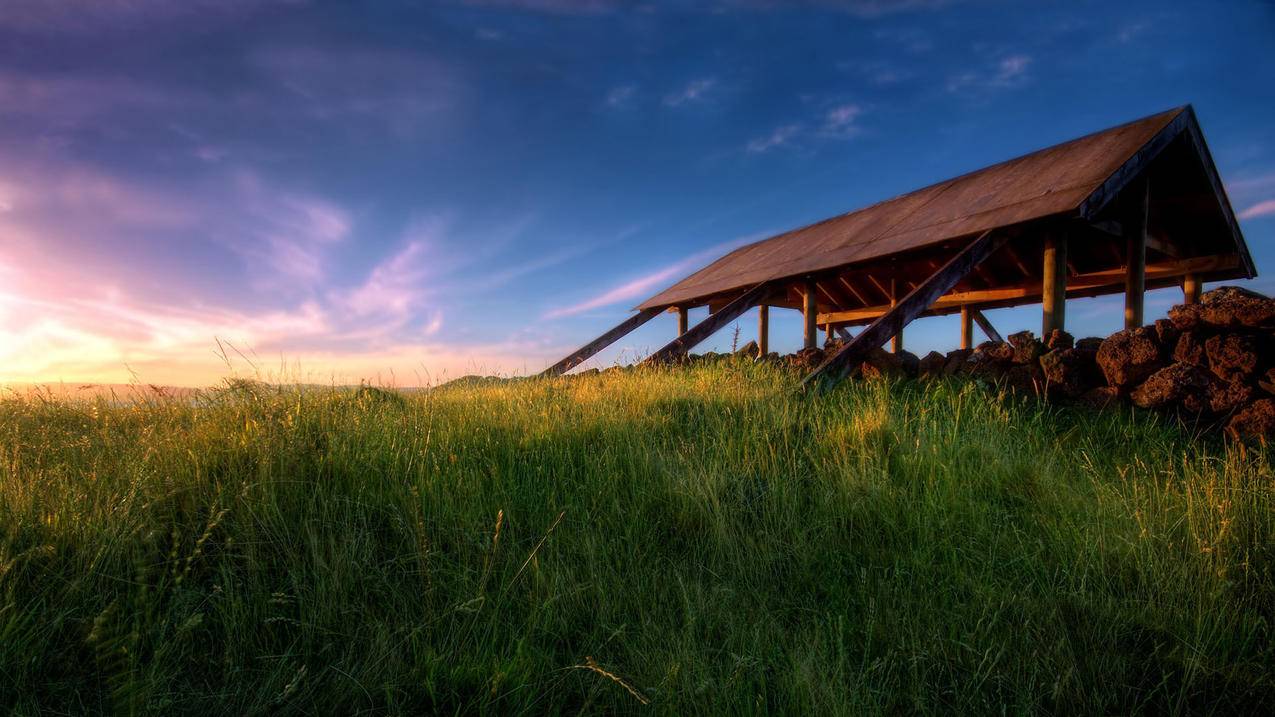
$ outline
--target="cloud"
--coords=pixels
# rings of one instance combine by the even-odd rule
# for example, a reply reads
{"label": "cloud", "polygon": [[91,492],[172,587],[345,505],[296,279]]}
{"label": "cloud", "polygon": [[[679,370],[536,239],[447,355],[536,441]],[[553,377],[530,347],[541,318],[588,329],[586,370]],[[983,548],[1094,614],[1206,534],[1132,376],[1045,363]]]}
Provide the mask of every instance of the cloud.
{"label": "cloud", "polygon": [[65,33],[90,33],[155,25],[198,18],[201,23],[235,20],[246,12],[263,7],[293,4],[280,0],[184,0],[180,2],[165,0],[6,0],[4,12],[0,13],[0,26],[26,31]]}
{"label": "cloud", "polygon": [[605,101],[606,105],[613,108],[621,107],[628,104],[633,98],[636,93],[637,88],[633,85],[625,85],[613,88],[607,94]]}
{"label": "cloud", "polygon": [[1259,202],[1248,208],[1239,214],[1239,219],[1252,219],[1266,216],[1275,215],[1275,199],[1271,199]]}
{"label": "cloud", "polygon": [[617,10],[620,6],[617,0],[462,0],[463,4],[475,7],[500,9],[561,15],[593,15],[609,13]]}
{"label": "cloud", "polygon": [[796,122],[775,128],[772,132],[767,135],[753,139],[746,146],[747,151],[751,153],[763,153],[788,144],[792,139],[800,133],[802,126]]}
{"label": "cloud", "polygon": [[863,108],[856,104],[842,104],[831,109],[826,113],[822,131],[827,134],[839,136],[846,136],[857,134],[859,130],[855,122],[863,112]]}
{"label": "cloud", "polygon": [[553,309],[543,314],[546,319],[562,318],[652,295],[657,288],[672,284],[674,279],[678,279],[695,269],[733,249],[758,240],[770,233],[748,235],[718,244],[655,271],[632,279],[578,303]]}
{"label": "cloud", "polygon": [[970,92],[984,93],[996,90],[1020,87],[1027,83],[1029,77],[1028,70],[1033,61],[1030,56],[1023,54],[1015,54],[1001,58],[986,71],[961,73],[950,78],[947,84],[947,91],[954,93]]}
{"label": "cloud", "polygon": [[717,81],[713,78],[699,78],[691,81],[682,88],[665,96],[663,101],[666,106],[677,107],[702,100],[709,91],[715,87]]}

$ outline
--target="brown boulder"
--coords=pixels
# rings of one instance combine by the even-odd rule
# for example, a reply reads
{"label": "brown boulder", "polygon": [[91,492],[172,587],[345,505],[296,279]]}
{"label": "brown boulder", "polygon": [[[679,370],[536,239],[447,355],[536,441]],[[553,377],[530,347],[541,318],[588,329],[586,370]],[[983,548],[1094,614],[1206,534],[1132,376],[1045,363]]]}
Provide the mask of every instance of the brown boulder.
{"label": "brown boulder", "polygon": [[1076,398],[1101,383],[1102,378],[1094,359],[1094,352],[1075,348],[1054,350],[1043,355],[1040,360],[1043,375],[1049,390],[1053,394],[1068,398]]}
{"label": "brown boulder", "polygon": [[1258,381],[1258,386],[1264,391],[1270,394],[1275,394],[1275,368],[1269,368]]}
{"label": "brown boulder", "polygon": [[940,377],[948,360],[947,356],[936,351],[931,351],[919,360],[918,371],[919,378],[928,379]]}
{"label": "brown boulder", "polygon": [[1095,357],[1109,385],[1122,390],[1127,390],[1139,384],[1162,366],[1161,354],[1154,329],[1149,327],[1138,327],[1117,332],[1103,341]]}
{"label": "brown boulder", "polygon": [[1098,386],[1085,392],[1078,397],[1078,402],[1095,409],[1104,409],[1114,404],[1118,405],[1119,394],[1115,389],[1108,386]]}
{"label": "brown boulder", "polygon": [[1030,364],[1017,364],[1012,366],[1004,373],[1005,384],[1017,391],[1026,395],[1039,395],[1043,394],[1046,382],[1041,368],[1036,363]]}
{"label": "brown boulder", "polygon": [[968,360],[972,353],[972,349],[957,349],[947,353],[946,362],[943,368],[943,376],[950,376],[960,374],[965,372]]}
{"label": "brown boulder", "polygon": [[869,352],[862,363],[862,375],[866,379],[900,378],[904,376],[904,367],[899,356],[879,347]]}
{"label": "brown boulder", "polygon": [[1251,328],[1275,326],[1275,301],[1261,294],[1235,286],[1225,286],[1204,293],[1201,297],[1200,306],[1200,320],[1204,323],[1220,328],[1230,328],[1247,327]]}
{"label": "brown boulder", "polygon": [[1074,347],[1081,350],[1091,351],[1096,353],[1099,350],[1104,339],[1097,337],[1086,337],[1076,341]]}
{"label": "brown boulder", "polygon": [[1061,329],[1053,329],[1047,335],[1043,337],[1043,342],[1047,350],[1053,350],[1074,347],[1075,341],[1071,334]]}
{"label": "brown boulder", "polygon": [[800,369],[806,371],[812,370],[824,361],[825,354],[822,349],[815,347],[813,348],[804,348],[794,354],[790,355],[786,358],[786,362],[789,367]]}
{"label": "brown boulder", "polygon": [[1011,361],[1016,364],[1035,364],[1045,351],[1045,345],[1037,339],[1031,331],[1022,331],[1009,336],[1008,340],[1013,350]]}
{"label": "brown boulder", "polygon": [[1140,407],[1150,409],[1166,408],[1181,401],[1189,395],[1204,395],[1209,389],[1209,377],[1203,370],[1190,364],[1175,363],[1154,373],[1131,393],[1131,400]]}
{"label": "brown boulder", "polygon": [[1207,365],[1204,346],[1204,339],[1197,330],[1187,330],[1181,332],[1174,348],[1172,359],[1177,362],[1190,364],[1202,367]]}
{"label": "brown boulder", "polygon": [[1181,332],[1167,319],[1158,319],[1154,322],[1153,327],[1157,336],[1157,341],[1163,350],[1167,352],[1171,350],[1175,345]]}
{"label": "brown boulder", "polygon": [[1212,379],[1207,396],[1209,410],[1215,413],[1222,414],[1230,413],[1249,403],[1256,397],[1257,393],[1253,387],[1241,382],[1229,382]]}
{"label": "brown boulder", "polygon": [[757,342],[751,340],[745,344],[734,352],[735,356],[750,358],[754,358],[757,356],[759,348]]}
{"label": "brown boulder", "polygon": [[904,375],[910,378],[916,378],[919,372],[919,359],[914,353],[904,350],[895,355],[898,356]]}
{"label": "brown boulder", "polygon": [[1205,352],[1210,370],[1224,381],[1247,380],[1255,374],[1259,364],[1259,343],[1254,337],[1241,334],[1211,336],[1205,343]]}
{"label": "brown boulder", "polygon": [[1263,442],[1275,432],[1275,400],[1264,398],[1255,401],[1235,414],[1228,424],[1227,431],[1234,439],[1257,439]]}
{"label": "brown boulder", "polygon": [[974,355],[994,362],[1008,362],[1012,361],[1014,353],[1014,349],[1012,345],[1006,342],[987,341],[982,343],[975,347],[974,351]]}

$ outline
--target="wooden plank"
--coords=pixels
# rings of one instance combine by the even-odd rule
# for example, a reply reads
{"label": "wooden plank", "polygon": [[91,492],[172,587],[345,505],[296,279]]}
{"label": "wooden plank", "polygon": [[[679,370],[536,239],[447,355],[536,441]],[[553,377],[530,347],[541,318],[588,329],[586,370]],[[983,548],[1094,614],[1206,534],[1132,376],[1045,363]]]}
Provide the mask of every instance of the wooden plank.
{"label": "wooden plank", "polygon": [[974,321],[975,321],[988,339],[988,340],[1000,343],[1005,341],[1003,338],[982,312],[976,309],[972,312]]}
{"label": "wooden plank", "polygon": [[822,378],[838,379],[844,376],[856,360],[860,360],[872,350],[879,347],[890,337],[900,333],[905,325],[918,316],[938,298],[949,291],[976,266],[1008,240],[1009,232],[990,230],[983,233],[969,243],[939,270],[931,275],[886,313],[877,319],[851,341],[827,358],[802,381],[803,388]]}
{"label": "wooden plank", "polygon": [[640,311],[595,339],[540,373],[540,377],[547,377],[556,376],[566,372],[599,352],[616,341],[652,319],[662,311],[658,308],[649,308]]}
{"label": "wooden plank", "polygon": [[683,356],[693,347],[709,337],[718,330],[767,298],[772,286],[764,281],[738,297],[716,312],[649,356],[645,362],[649,364],[660,363]]}
{"label": "wooden plank", "polygon": [[1067,280],[1066,260],[1067,252],[1067,238],[1055,231],[1046,235],[1043,254],[1042,302],[1042,337],[1048,336],[1051,331],[1064,329],[1065,323],[1066,290]]}
{"label": "wooden plank", "polygon": [[[995,289],[949,293],[938,300],[928,309],[925,315],[939,315],[958,312],[963,305],[973,305],[997,308],[1036,303],[1043,294],[1043,282],[1032,282],[1019,286]],[[1190,273],[1199,276],[1241,268],[1241,261],[1238,255],[1200,257],[1146,265],[1147,282],[1178,284],[1181,277]],[[1066,289],[1068,299],[1122,291],[1125,271],[1121,268],[1080,274],[1072,277],[1067,281]],[[841,325],[851,325],[867,323],[889,310],[889,305],[878,305],[857,309],[820,314],[817,320],[821,323],[830,322]]]}
{"label": "wooden plank", "polygon": [[758,306],[758,334],[757,341],[759,349],[758,356],[763,357],[769,353],[769,323],[768,319],[769,315],[769,306],[763,303]]}
{"label": "wooden plank", "polygon": [[844,341],[850,341],[853,337],[849,330],[844,327],[836,327],[836,331],[839,337]]}
{"label": "wooden plank", "polygon": [[677,335],[680,336],[686,332],[688,328],[689,318],[688,316],[689,312],[688,308],[684,306],[679,306],[677,309]]}
{"label": "wooden plank", "polygon": [[1079,208],[1079,215],[1089,221],[1094,221],[1102,210],[1127,187],[1143,174],[1151,162],[1180,134],[1187,129],[1188,125],[1194,123],[1193,111],[1188,107],[1177,115],[1117,169],[1082,202]]}
{"label": "wooden plank", "polygon": [[1145,177],[1129,188],[1131,192],[1125,228],[1125,265],[1126,271],[1124,325],[1126,329],[1136,328],[1142,326],[1144,317],[1146,233],[1149,201],[1149,183]]}
{"label": "wooden plank", "polygon": [[809,278],[805,280],[803,295],[803,317],[804,321],[803,342],[804,349],[815,348],[817,344],[817,318],[816,286],[813,279]]}
{"label": "wooden plank", "polygon": [[1212,157],[1199,126],[1192,106],[1188,105],[1183,113],[1187,117],[1184,130],[1193,148],[1213,192],[1214,196],[1226,222],[1248,278],[1256,277],[1256,270],[1248,248],[1242,234]]}
{"label": "wooden plank", "polygon": [[[897,295],[899,290],[897,278],[892,277],[889,282],[890,296],[890,305],[891,309],[896,308],[898,301]],[[902,328],[891,338],[891,352],[895,354],[901,353],[903,349],[903,343]]]}
{"label": "wooden plank", "polygon": [[843,277],[838,277],[839,283],[848,291],[862,304],[867,305],[868,301],[863,296],[853,285],[853,284]]}

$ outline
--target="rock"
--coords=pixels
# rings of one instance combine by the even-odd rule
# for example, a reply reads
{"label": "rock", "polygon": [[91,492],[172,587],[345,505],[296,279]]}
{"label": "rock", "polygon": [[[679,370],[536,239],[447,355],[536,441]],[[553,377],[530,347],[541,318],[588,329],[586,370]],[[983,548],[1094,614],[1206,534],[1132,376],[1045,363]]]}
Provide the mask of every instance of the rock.
{"label": "rock", "polygon": [[1200,320],[1204,323],[1220,328],[1234,328],[1245,327],[1254,328],[1275,326],[1275,301],[1261,294],[1235,286],[1225,286],[1203,293],[1200,302]]}
{"label": "rock", "polygon": [[1053,350],[1074,347],[1075,343],[1074,339],[1070,333],[1060,329],[1053,329],[1047,335],[1043,337],[1043,342],[1047,350]]}
{"label": "rock", "polygon": [[1168,316],[1171,323],[1180,331],[1186,331],[1195,330],[1201,327],[1202,322],[1201,317],[1203,309],[1199,304],[1182,304],[1170,308],[1168,312]]}
{"label": "rock", "polygon": [[875,348],[867,355],[862,363],[862,374],[865,379],[896,379],[904,376],[904,369],[902,360],[900,356],[889,352],[882,348]]}
{"label": "rock", "polygon": [[1259,363],[1259,344],[1254,337],[1241,334],[1214,335],[1205,341],[1205,352],[1210,370],[1224,381],[1247,380],[1255,374]]}
{"label": "rock", "polygon": [[1166,319],[1158,319],[1154,322],[1153,327],[1157,336],[1157,340],[1163,352],[1170,352],[1176,344],[1180,331],[1174,326],[1172,322]]}
{"label": "rock", "polygon": [[1050,393],[1067,398],[1077,398],[1102,382],[1102,378],[1094,359],[1095,352],[1074,348],[1053,350],[1040,357],[1040,365]]}
{"label": "rock", "polygon": [[1077,400],[1082,404],[1098,410],[1104,409],[1114,404],[1118,404],[1119,395],[1116,389],[1108,386],[1098,386],[1087,391],[1080,395]]}
{"label": "rock", "polygon": [[1119,331],[1104,340],[1096,355],[1096,360],[1109,385],[1122,390],[1128,390],[1141,383],[1162,366],[1161,354],[1154,329],[1150,327],[1140,327]]}
{"label": "rock", "polygon": [[1239,382],[1227,382],[1214,379],[1211,383],[1207,396],[1209,410],[1218,414],[1228,414],[1248,404],[1257,396],[1257,392],[1252,386]]}
{"label": "rock", "polygon": [[910,378],[916,378],[919,372],[919,359],[914,353],[904,350],[896,354],[899,358],[904,375]]}
{"label": "rock", "polygon": [[1014,349],[1011,344],[1004,342],[987,341],[982,343],[975,347],[974,351],[975,355],[981,355],[994,362],[1008,362],[1012,361],[1014,353]]}
{"label": "rock", "polygon": [[1275,395],[1275,368],[1271,368],[1266,371],[1258,382],[1258,386],[1264,391],[1269,394]]}
{"label": "rock", "polygon": [[1078,349],[1095,352],[1095,353],[1099,350],[1104,339],[1097,337],[1086,337],[1076,341],[1074,347]]}
{"label": "rock", "polygon": [[937,378],[943,375],[944,368],[948,360],[947,356],[936,351],[931,351],[921,358],[918,365],[918,376],[923,379],[928,379]]}
{"label": "rock", "polygon": [[786,357],[786,362],[789,367],[799,369],[805,371],[809,371],[821,364],[825,357],[824,351],[816,346],[812,348],[804,348],[795,353]]}
{"label": "rock", "polygon": [[1189,364],[1175,363],[1158,370],[1132,392],[1131,400],[1141,408],[1160,409],[1169,407],[1180,402],[1189,395],[1204,395],[1209,389],[1210,382],[1207,374],[1200,368]]}
{"label": "rock", "polygon": [[1172,358],[1175,362],[1186,363],[1202,367],[1207,366],[1203,338],[1197,330],[1187,330],[1181,332],[1174,348]]}
{"label": "rock", "polygon": [[756,341],[750,341],[735,351],[734,355],[738,357],[755,358],[758,353],[758,345]]}
{"label": "rock", "polygon": [[1022,331],[1008,336],[1009,342],[1013,349],[1013,353],[1011,359],[1013,363],[1022,365],[1027,364],[1036,364],[1039,358],[1045,351],[1045,346],[1041,341],[1037,340],[1031,331]]}
{"label": "rock", "polygon": [[946,362],[943,368],[943,376],[949,376],[957,375],[965,372],[968,360],[972,353],[972,349],[957,349],[948,353],[946,357]]}
{"label": "rock", "polygon": [[1006,371],[1004,377],[1006,385],[1017,391],[1026,395],[1043,395],[1046,382],[1042,370],[1039,365],[1032,363],[1030,364],[1015,364]]}
{"label": "rock", "polygon": [[1256,439],[1263,442],[1275,432],[1275,399],[1263,398],[1255,401],[1236,413],[1231,419],[1227,427],[1227,433],[1237,440]]}

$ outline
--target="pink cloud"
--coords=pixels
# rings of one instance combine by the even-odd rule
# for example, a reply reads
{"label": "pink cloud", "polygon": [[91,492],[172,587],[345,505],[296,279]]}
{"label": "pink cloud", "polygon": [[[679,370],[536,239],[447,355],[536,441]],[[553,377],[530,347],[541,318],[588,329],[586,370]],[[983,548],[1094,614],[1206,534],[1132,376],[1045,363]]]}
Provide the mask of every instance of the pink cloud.
{"label": "pink cloud", "polygon": [[1248,208],[1239,214],[1239,219],[1252,219],[1266,216],[1275,215],[1275,199],[1270,199],[1259,202]]}

